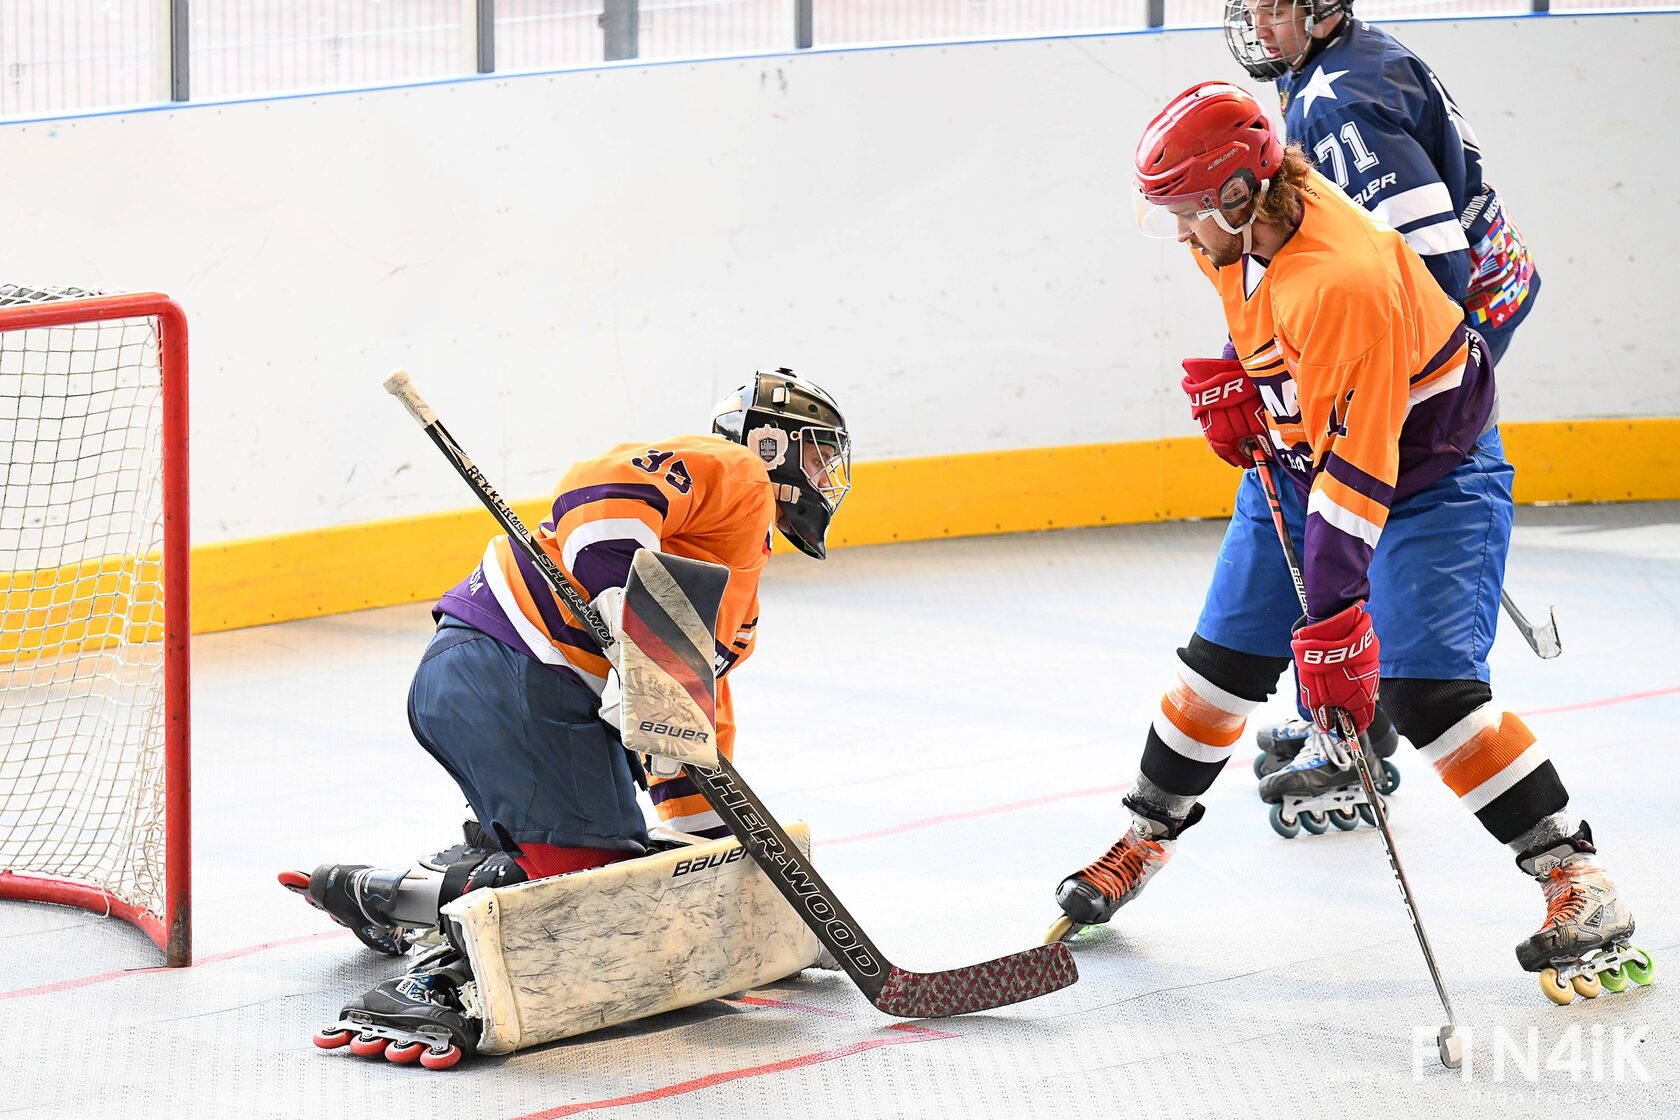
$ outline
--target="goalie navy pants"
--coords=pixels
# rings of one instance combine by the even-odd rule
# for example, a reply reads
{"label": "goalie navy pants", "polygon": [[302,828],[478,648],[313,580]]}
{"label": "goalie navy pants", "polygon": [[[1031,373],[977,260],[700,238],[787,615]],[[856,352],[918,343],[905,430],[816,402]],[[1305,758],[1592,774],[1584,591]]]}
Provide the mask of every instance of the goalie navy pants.
{"label": "goalie navy pants", "polygon": [[537,843],[643,853],[647,843],[646,827],[636,796],[638,788],[616,730],[598,718],[599,698],[579,680],[542,664],[463,622],[444,616],[415,673],[408,699],[409,724],[417,740],[456,781],[485,831],[503,844]]}

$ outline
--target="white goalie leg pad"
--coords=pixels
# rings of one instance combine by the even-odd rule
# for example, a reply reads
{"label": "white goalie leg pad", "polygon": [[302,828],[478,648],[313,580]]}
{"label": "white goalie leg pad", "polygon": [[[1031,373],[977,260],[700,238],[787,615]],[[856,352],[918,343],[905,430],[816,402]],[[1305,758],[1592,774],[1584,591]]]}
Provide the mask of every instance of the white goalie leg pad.
{"label": "white goalie leg pad", "polygon": [[[785,978],[818,961],[821,944],[734,839],[728,837],[588,870],[506,887],[478,889],[448,904],[442,912],[457,925],[474,974],[473,995],[482,1024],[480,1053],[506,1053],[688,1006]],[[792,821],[786,826],[791,839],[808,854],[808,825]]]}

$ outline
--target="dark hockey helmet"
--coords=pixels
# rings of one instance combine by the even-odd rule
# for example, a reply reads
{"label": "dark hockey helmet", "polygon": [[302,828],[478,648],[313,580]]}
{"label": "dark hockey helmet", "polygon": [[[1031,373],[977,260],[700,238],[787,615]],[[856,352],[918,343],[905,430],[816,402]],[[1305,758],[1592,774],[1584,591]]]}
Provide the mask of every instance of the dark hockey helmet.
{"label": "dark hockey helmet", "polygon": [[850,488],[851,441],[842,415],[830,394],[784,367],[770,372],[757,372],[752,380],[725,396],[713,412],[712,431],[750,449],[763,460],[775,490],[777,506],[776,528],[806,555],[822,560],[826,553],[826,536],[831,518]]}
{"label": "dark hockey helmet", "polygon": [[[1314,30],[1322,22],[1338,14],[1352,11],[1352,0],[1225,0],[1224,28],[1227,44],[1234,58],[1254,79],[1273,81],[1286,75],[1312,56]],[[1256,26],[1260,20],[1270,20],[1274,25],[1297,20],[1303,33],[1303,46],[1291,58],[1278,54],[1261,39]]]}
{"label": "dark hockey helmet", "polygon": [[1228,82],[1204,81],[1178,94],[1147,125],[1135,153],[1134,180],[1139,228],[1148,236],[1173,237],[1177,220],[1215,217],[1227,233],[1239,233],[1248,223],[1234,224],[1234,219],[1247,209],[1250,223],[1255,210],[1248,207],[1283,165],[1285,149],[1277,130],[1251,92]]}

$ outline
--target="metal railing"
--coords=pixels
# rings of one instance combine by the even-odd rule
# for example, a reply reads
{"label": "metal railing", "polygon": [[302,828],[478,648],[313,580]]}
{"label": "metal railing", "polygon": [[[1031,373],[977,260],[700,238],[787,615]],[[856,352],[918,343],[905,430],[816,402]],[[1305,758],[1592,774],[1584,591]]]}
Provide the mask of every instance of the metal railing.
{"label": "metal railing", "polygon": [[[896,42],[1116,31],[1218,24],[1224,0],[0,0],[0,118],[44,115],[164,101],[235,97],[490,73],[592,65],[615,60],[662,59]],[[1375,19],[1420,15],[1498,15],[1648,8],[1631,0],[1359,0],[1359,14]]]}

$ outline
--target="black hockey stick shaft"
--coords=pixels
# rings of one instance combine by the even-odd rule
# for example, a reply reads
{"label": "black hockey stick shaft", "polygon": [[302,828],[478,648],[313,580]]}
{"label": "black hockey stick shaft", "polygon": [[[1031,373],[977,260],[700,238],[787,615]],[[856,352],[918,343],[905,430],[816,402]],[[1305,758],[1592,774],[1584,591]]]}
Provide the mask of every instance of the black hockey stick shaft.
{"label": "black hockey stick shaft", "polygon": [[[1462,1061],[1455,1017],[1435,957],[1398,855],[1382,799],[1377,788],[1357,732],[1346,710],[1335,708],[1330,710],[1337,724],[1335,729],[1354,762],[1384,844],[1388,861],[1399,887],[1427,967],[1448,1021],[1437,1034],[1438,1051],[1444,1066],[1456,1069]],[[1257,441],[1249,440],[1247,446],[1267,499],[1275,529],[1303,612],[1308,611],[1303,569],[1288,529],[1276,483],[1268,458]]]}
{"label": "black hockey stick shaft", "polygon": [[471,486],[516,547],[541,571],[574,614],[590,628],[592,638],[603,651],[615,643],[611,632],[583,596],[539,545],[528,529],[448,432],[417,392],[405,372],[397,371],[384,381],[385,389],[400,400],[455,469]]}
{"label": "black hockey stick shaft", "polygon": [[982,963],[936,973],[918,973],[900,968],[886,959],[740,776],[727,757],[719,753],[717,769],[688,766],[685,771],[778,890],[878,1009],[905,1018],[941,1017],[973,1012],[1020,1002],[1068,986],[1077,980],[1077,970],[1066,944],[1041,946]]}
{"label": "black hockey stick shaft", "polygon": [[[1078,975],[1066,945],[1042,946],[965,968],[929,974],[907,972],[888,962],[723,754],[715,770],[694,766],[684,768],[707,801],[795,911],[877,1008],[903,1017],[939,1017],[987,1009],[1033,998],[1069,985]],[[609,628],[449,433],[401,370],[384,381],[387,391],[398,397],[461,477],[469,483],[515,547],[535,565],[605,653],[616,643]]]}

